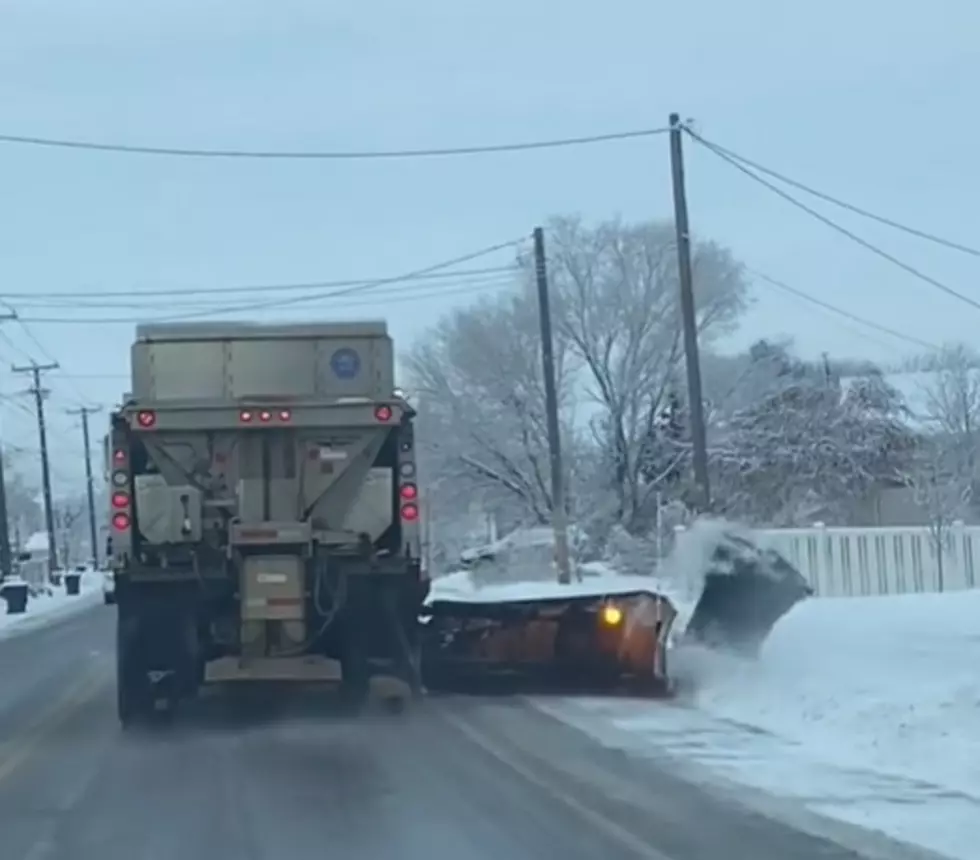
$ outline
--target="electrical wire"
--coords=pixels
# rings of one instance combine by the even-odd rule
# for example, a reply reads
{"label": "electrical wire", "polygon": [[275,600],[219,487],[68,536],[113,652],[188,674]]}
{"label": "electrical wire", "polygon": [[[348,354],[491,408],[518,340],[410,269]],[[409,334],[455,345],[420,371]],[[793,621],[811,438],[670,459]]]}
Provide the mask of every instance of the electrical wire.
{"label": "electrical wire", "polygon": [[[381,287],[371,291],[371,296],[377,298],[390,297],[394,300],[409,299],[423,290],[432,295],[437,295],[441,292],[448,294],[458,292],[463,288],[488,288],[515,283],[519,269],[510,269],[511,274],[463,278],[451,281],[433,282],[409,282],[387,287]],[[100,300],[90,301],[79,299],[71,301],[72,308],[83,310],[123,310],[148,311],[158,310],[172,312],[175,302],[172,298],[161,297],[151,293],[143,295],[137,293],[130,296],[134,301]],[[19,300],[16,305],[18,314],[30,323],[31,316],[23,317],[27,309],[37,312],[64,310],[66,299],[43,298],[39,300]],[[180,308],[225,308],[229,299],[216,297],[199,299],[184,297],[179,300]],[[361,284],[365,282],[359,281],[350,284]]]}
{"label": "electrical wire", "polygon": [[860,325],[873,329],[919,347],[923,347],[931,351],[938,350],[939,346],[906,334],[850,312],[820,299],[757,270],[745,266],[746,272],[768,285],[788,293]]}
{"label": "electrical wire", "polygon": [[[163,323],[194,320],[244,312],[274,309],[369,292],[380,287],[415,280],[420,276],[462,264],[503,250],[520,247],[527,239],[524,237],[500,243],[417,270],[400,275],[358,283],[346,288],[309,295],[234,306],[226,306],[209,310],[163,318],[154,321]],[[110,318],[82,318],[32,317],[25,321],[35,323],[102,324],[148,322],[145,318],[140,319],[116,317]],[[418,298],[417,294],[411,298]]]}
{"label": "electrical wire", "polygon": [[[355,286],[380,279],[374,277],[342,280],[322,280],[318,281],[236,285],[217,287],[150,288],[147,294],[161,297],[168,296],[197,296],[241,293],[297,291]],[[69,291],[39,292],[0,292],[0,299],[33,299],[38,298],[75,300],[79,298],[129,298],[142,294],[130,288],[115,290],[92,290],[82,287]],[[500,274],[519,271],[519,267],[513,265],[432,272],[420,275],[413,280],[425,281]]]}
{"label": "electrical wire", "polygon": [[980,258],[980,249],[947,239],[932,233],[906,225],[823,192],[731,150],[707,139],[685,126],[684,130],[697,142],[713,150],[717,154],[722,154],[775,179],[824,201],[858,215],[913,236],[959,252]]}
{"label": "electrical wire", "polygon": [[[66,380],[79,398],[78,405],[86,404],[90,402],[78,384],[68,372],[64,370],[59,362],[44,345],[29,327],[26,321],[16,313],[15,309],[0,300],[3,305],[14,314],[14,319],[27,337],[35,346],[43,358],[56,365],[62,379]],[[30,363],[34,363],[35,359],[31,354],[21,348],[4,332],[0,330],[0,338]]]}
{"label": "electrical wire", "polygon": [[354,160],[447,157],[524,151],[586,145],[654,136],[668,132],[669,128],[649,128],[643,129],[545,140],[453,147],[383,150],[317,151],[292,151],[184,148],[157,146],[145,146],[9,134],[0,134],[0,143],[15,145],[106,152],[135,155],[190,158],[279,160]]}
{"label": "electrical wire", "polygon": [[889,262],[927,284],[975,308],[980,311],[980,301],[972,299],[887,252],[804,203],[730,156],[690,132],[695,140],[718,157],[789,203],[879,257]]}
{"label": "electrical wire", "polygon": [[[383,299],[384,306],[450,296],[471,295],[481,295],[493,288],[505,288],[514,284],[512,282],[501,281],[495,284],[472,285],[454,290],[435,290],[399,296],[381,296],[358,300],[334,303],[329,304],[331,311],[365,307],[377,307],[379,299]],[[117,324],[133,325],[140,323],[167,322],[173,318],[156,318],[145,316],[109,317],[33,317],[28,320],[35,323],[75,325],[84,324],[96,324],[100,325]],[[85,378],[84,374],[74,378]]]}

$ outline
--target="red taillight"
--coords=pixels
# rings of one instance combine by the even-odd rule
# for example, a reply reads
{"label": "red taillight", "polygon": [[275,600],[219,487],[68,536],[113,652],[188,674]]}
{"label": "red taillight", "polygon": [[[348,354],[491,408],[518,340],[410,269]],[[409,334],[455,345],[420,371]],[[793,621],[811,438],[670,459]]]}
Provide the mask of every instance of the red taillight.
{"label": "red taillight", "polygon": [[129,495],[124,492],[113,492],[111,503],[114,508],[121,509],[128,507],[129,503]]}
{"label": "red taillight", "polygon": [[374,410],[374,415],[377,420],[382,422],[386,422],[391,420],[393,416],[393,411],[388,405],[379,405]]}
{"label": "red taillight", "polygon": [[415,484],[407,483],[400,486],[400,495],[403,500],[408,501],[415,500],[418,496],[418,490]]}
{"label": "red taillight", "polygon": [[137,421],[140,426],[144,428],[150,428],[154,426],[156,422],[156,416],[155,412],[148,410],[138,411],[137,417]]}
{"label": "red taillight", "polygon": [[131,522],[129,515],[123,512],[119,512],[114,515],[112,519],[112,526],[118,531],[124,531],[129,529]]}
{"label": "red taillight", "polygon": [[242,423],[247,423],[251,422],[253,418],[253,413],[249,410],[242,410],[240,413],[240,419]]}
{"label": "red taillight", "polygon": [[287,422],[291,420],[291,411],[287,409],[284,409],[279,411],[279,419],[284,422]]}
{"label": "red taillight", "polygon": [[267,410],[262,410],[259,414],[260,421],[267,422],[271,421],[272,417],[272,413]]}
{"label": "red taillight", "polygon": [[114,463],[119,464],[124,464],[126,460],[126,452],[121,449],[116,449],[113,454],[113,459]]}
{"label": "red taillight", "polygon": [[411,522],[419,519],[419,510],[417,505],[413,503],[408,503],[401,506],[401,516],[403,520]]}

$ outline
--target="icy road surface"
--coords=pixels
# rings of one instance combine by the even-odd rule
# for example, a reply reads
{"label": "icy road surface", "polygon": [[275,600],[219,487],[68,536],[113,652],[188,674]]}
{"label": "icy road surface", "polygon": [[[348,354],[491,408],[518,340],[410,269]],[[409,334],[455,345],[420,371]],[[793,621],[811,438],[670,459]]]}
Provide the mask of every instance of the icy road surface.
{"label": "icy road surface", "polygon": [[837,824],[832,832],[806,832],[740,805],[728,790],[687,783],[659,763],[629,758],[519,700],[433,698],[408,714],[356,720],[336,713],[336,698],[319,693],[274,697],[267,688],[201,699],[169,730],[123,735],[115,719],[112,675],[115,608],[99,607],[0,643],[0,855],[6,860],[207,860],[228,857],[269,860],[331,856],[380,860],[542,860],[556,856],[567,860],[849,860],[919,856],[881,841],[869,841],[851,827]]}
{"label": "icy road surface", "polygon": [[610,745],[638,756],[674,756],[705,779],[719,778],[751,786],[803,805],[816,813],[875,829],[963,860],[977,860],[977,824],[980,820],[980,591],[886,597],[814,599],[796,607],[777,627],[757,664],[709,656],[674,661],[674,670],[695,677],[699,686],[691,701],[672,706],[636,701],[578,700],[571,702],[541,699],[534,704]]}

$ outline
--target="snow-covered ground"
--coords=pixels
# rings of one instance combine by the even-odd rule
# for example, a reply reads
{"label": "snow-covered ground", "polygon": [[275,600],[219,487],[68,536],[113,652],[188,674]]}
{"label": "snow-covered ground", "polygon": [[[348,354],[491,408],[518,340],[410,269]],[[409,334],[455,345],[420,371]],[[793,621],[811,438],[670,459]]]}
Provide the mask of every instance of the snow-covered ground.
{"label": "snow-covered ground", "polygon": [[978,857],[976,827],[980,819],[980,591],[883,597],[811,599],[797,606],[777,626],[757,663],[712,655],[675,653],[674,671],[694,677],[698,684],[689,699],[671,704],[632,700],[578,700],[534,699],[534,704],[607,743],[641,755],[676,757],[726,781],[747,785],[801,803],[813,812],[870,828],[962,860]]}
{"label": "snow-covered ground", "polygon": [[77,596],[69,596],[65,593],[64,586],[51,586],[48,593],[30,598],[25,613],[18,615],[6,615],[7,606],[5,601],[0,598],[0,640],[53,622],[64,617],[81,611],[102,601],[102,573],[97,571],[89,571],[82,575],[81,586],[81,594]]}

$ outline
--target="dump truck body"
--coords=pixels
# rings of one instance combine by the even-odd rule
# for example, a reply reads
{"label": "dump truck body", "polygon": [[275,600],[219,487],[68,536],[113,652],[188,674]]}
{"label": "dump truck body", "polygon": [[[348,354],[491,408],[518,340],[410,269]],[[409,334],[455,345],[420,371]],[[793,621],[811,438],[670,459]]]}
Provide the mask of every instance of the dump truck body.
{"label": "dump truck body", "polygon": [[418,493],[411,407],[395,394],[392,344],[383,323],[252,325],[244,323],[140,326],[132,350],[132,392],[110,421],[112,558],[119,610],[120,718],[147,710],[151,701],[192,694],[203,680],[311,678],[339,677],[349,691],[363,692],[373,673],[395,673],[417,687],[417,611],[427,589],[421,573]]}

